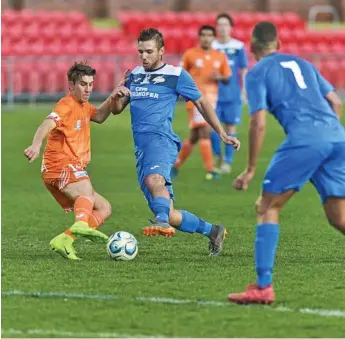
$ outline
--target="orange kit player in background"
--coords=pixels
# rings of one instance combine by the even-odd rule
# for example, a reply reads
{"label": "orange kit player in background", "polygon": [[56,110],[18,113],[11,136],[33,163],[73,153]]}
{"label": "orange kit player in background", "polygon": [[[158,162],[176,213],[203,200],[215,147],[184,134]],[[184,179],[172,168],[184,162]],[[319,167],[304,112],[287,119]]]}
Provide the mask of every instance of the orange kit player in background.
{"label": "orange kit player in background", "polygon": [[75,217],[75,223],[68,229],[51,240],[50,245],[51,249],[71,260],[80,260],[77,256],[73,244],[75,238],[84,237],[96,242],[107,242],[108,236],[96,229],[111,215],[111,206],[109,202],[94,190],[87,172],[85,168],[90,161],[90,122],[103,123],[111,113],[113,100],[119,97],[129,95],[129,90],[119,86],[125,82],[126,73],[120,84],[112,93],[105,102],[98,107],[93,106],[88,102],[93,86],[96,71],[85,63],[75,63],[70,69],[67,74],[70,92],[57,103],[53,111],[47,117],[36,132],[31,146],[23,152],[30,162],[34,161],[39,155],[43,140],[47,137],[47,142],[42,161],[42,178],[46,187],[66,212],[74,211]]}
{"label": "orange kit player in background", "polygon": [[[182,60],[182,67],[190,73],[200,91],[214,107],[216,106],[218,91],[218,81],[228,82],[231,72],[225,54],[212,49],[212,44],[216,35],[215,29],[211,26],[205,25],[199,29],[199,35],[200,47],[191,48],[184,53]],[[214,171],[213,164],[213,159],[212,148],[210,138],[210,127],[192,102],[187,102],[186,107],[188,112],[190,132],[190,136],[184,140],[183,145],[177,160],[172,169],[171,176],[175,178],[178,174],[178,169],[190,155],[194,148],[194,146],[199,140],[201,156],[206,170],[206,179],[211,180],[219,177],[219,174]]]}

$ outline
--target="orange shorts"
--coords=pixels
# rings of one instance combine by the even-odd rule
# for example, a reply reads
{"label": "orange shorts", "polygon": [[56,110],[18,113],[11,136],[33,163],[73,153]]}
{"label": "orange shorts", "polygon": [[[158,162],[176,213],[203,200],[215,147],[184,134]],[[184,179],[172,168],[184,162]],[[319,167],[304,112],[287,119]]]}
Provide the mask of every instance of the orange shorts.
{"label": "orange shorts", "polygon": [[74,201],[68,197],[62,192],[63,188],[69,184],[80,181],[89,179],[87,171],[79,166],[75,165],[69,165],[58,171],[54,170],[52,172],[46,169],[42,173],[42,178],[44,183],[46,187],[50,192],[63,209],[67,212],[73,211]]}
{"label": "orange shorts", "polygon": [[[192,102],[188,102],[186,105],[187,111],[188,112],[189,128],[192,129],[207,126],[208,124],[203,117],[199,111],[196,107]],[[206,99],[207,99],[214,109],[215,109],[217,100],[217,95],[211,94],[210,93],[204,95]]]}

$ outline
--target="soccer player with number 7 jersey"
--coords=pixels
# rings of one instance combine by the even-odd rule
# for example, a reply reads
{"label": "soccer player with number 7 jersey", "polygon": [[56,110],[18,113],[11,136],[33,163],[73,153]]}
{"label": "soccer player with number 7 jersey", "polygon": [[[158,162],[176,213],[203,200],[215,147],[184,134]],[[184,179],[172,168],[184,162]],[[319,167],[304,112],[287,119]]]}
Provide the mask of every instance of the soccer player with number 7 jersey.
{"label": "soccer player with number 7 jersey", "polygon": [[246,89],[251,117],[249,133],[249,157],[247,169],[234,181],[234,189],[245,190],[255,174],[255,168],[265,133],[266,111],[270,112],[278,121],[286,133],[286,139],[280,146],[270,162],[263,181],[262,192],[256,204],[257,220],[255,246],[255,262],[257,278],[255,283],[248,286],[245,292],[228,295],[230,301],[243,304],[254,303],[272,303],[275,299],[272,283],[272,274],[276,250],[279,238],[279,219],[280,211],[290,198],[301,189],[304,184],[309,181],[313,184],[319,195],[326,215],[330,224],[345,235],[345,131],[339,120],[342,107],[341,102],[332,87],[312,64],[296,56],[279,53],[279,42],[276,28],[271,22],[260,22],[255,27],[252,34],[251,51],[259,62],[246,75]]}

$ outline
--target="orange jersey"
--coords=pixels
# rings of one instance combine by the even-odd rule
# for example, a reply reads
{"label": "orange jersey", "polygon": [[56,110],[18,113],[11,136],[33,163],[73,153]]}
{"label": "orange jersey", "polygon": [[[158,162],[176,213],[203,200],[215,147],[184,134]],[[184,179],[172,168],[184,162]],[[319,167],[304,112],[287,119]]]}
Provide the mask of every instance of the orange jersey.
{"label": "orange jersey", "polygon": [[63,168],[67,166],[77,166],[83,169],[90,161],[90,120],[96,113],[96,107],[87,102],[80,104],[70,93],[57,103],[52,113],[48,115],[47,119],[53,119],[57,126],[49,133],[45,150],[43,155],[42,168],[42,172],[59,172]]}
{"label": "orange jersey", "polygon": [[228,63],[228,61],[225,54],[221,52],[216,50],[212,50],[206,51],[199,47],[188,49],[183,56],[182,61],[182,67],[190,73],[196,84],[198,88],[202,93],[204,95],[211,95],[216,97],[218,92],[218,82],[212,78],[214,73],[218,73],[222,76],[229,77],[231,73]]}

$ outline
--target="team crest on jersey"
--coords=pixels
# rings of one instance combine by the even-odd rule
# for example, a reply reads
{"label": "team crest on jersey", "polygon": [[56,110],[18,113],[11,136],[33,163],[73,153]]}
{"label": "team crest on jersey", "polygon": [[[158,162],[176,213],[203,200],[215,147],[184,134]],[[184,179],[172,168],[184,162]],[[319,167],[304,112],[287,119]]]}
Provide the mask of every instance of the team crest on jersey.
{"label": "team crest on jersey", "polygon": [[146,74],[145,78],[143,80],[140,84],[150,84],[151,74]]}
{"label": "team crest on jersey", "polygon": [[196,59],[195,64],[196,67],[203,67],[204,65],[203,60],[201,59]]}
{"label": "team crest on jersey", "polygon": [[155,78],[151,81],[155,84],[161,83],[165,82],[165,78],[163,76],[159,76]]}
{"label": "team crest on jersey", "polygon": [[77,120],[76,123],[76,127],[75,128],[77,131],[81,129],[82,120],[81,122],[81,120]]}

